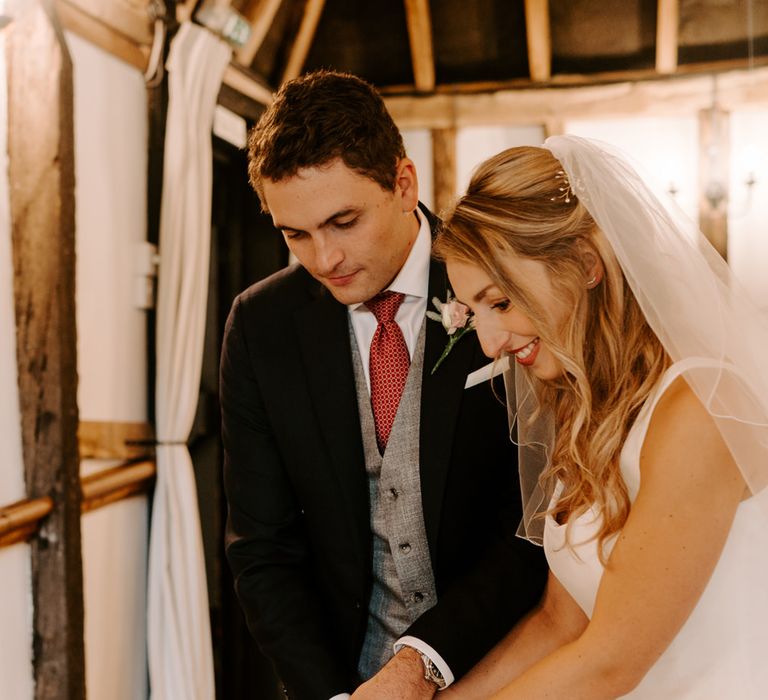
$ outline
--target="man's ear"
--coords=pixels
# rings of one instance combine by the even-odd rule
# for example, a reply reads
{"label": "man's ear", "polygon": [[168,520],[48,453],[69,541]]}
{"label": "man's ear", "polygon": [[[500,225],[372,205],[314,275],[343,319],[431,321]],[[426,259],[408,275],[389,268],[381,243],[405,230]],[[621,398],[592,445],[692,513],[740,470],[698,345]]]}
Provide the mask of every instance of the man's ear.
{"label": "man's ear", "polygon": [[408,158],[406,157],[399,160],[397,168],[395,183],[395,192],[400,194],[402,205],[402,211],[405,213],[410,213],[414,211],[418,204],[418,182],[415,164]]}

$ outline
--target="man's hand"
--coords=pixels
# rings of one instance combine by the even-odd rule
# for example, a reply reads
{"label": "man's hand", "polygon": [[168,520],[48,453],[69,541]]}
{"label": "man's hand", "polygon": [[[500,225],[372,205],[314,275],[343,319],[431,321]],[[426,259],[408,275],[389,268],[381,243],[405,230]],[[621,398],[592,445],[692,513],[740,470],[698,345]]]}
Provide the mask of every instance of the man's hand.
{"label": "man's hand", "polygon": [[406,646],[399,651],[374,677],[360,686],[352,696],[352,700],[431,700],[437,689],[436,685],[424,677],[424,666],[420,655],[415,649]]}

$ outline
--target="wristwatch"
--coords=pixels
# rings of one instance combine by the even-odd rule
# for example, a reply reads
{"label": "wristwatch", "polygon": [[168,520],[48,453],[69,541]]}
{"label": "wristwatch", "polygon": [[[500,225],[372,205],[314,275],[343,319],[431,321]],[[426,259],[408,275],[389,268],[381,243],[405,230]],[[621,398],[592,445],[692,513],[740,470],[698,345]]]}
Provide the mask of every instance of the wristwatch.
{"label": "wristwatch", "polygon": [[446,688],[447,684],[441,672],[434,662],[425,654],[419,651],[425,670],[424,678],[436,684],[439,691]]}

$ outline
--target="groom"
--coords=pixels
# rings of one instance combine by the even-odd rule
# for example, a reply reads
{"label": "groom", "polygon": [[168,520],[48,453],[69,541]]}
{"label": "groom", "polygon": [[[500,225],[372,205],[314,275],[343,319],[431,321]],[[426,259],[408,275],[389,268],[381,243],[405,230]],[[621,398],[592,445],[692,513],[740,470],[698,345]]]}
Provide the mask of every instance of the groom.
{"label": "groom", "polygon": [[449,293],[444,266],[429,256],[438,221],[418,201],[416,169],[405,153],[401,135],[373,87],[351,75],[320,71],[286,83],[249,137],[249,176],[263,204],[299,262],[246,290],[235,300],[226,328],[221,367],[225,484],[229,506],[226,551],[251,632],[274,665],[290,699],[324,700],[349,697],[426,699],[465,673],[540,599],[546,568],[538,549],[514,536],[520,517],[515,448],[509,440],[506,412],[486,383],[465,389],[466,375],[486,363],[473,332],[466,332],[434,374],[430,373],[450,339],[440,322],[425,319],[433,298],[445,301]]}

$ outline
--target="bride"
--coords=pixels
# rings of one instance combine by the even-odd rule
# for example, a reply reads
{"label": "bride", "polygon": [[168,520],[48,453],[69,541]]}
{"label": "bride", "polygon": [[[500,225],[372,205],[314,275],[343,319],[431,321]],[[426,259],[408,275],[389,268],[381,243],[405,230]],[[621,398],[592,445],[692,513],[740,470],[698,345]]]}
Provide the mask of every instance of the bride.
{"label": "bride", "polygon": [[540,148],[511,148],[483,163],[447,221],[435,249],[446,261],[456,297],[470,308],[484,352],[492,358],[514,357],[515,386],[509,388],[511,418],[516,422],[525,517],[519,534],[543,545],[551,571],[541,604],[464,678],[440,698],[626,698],[719,700],[768,698],[768,362],[768,326],[731,277],[726,265],[685,218],[662,202],[609,146],[577,137],[552,137]]}

